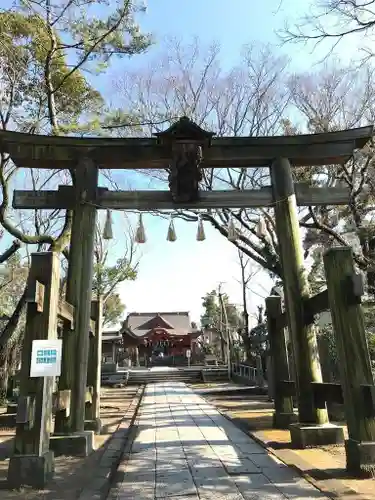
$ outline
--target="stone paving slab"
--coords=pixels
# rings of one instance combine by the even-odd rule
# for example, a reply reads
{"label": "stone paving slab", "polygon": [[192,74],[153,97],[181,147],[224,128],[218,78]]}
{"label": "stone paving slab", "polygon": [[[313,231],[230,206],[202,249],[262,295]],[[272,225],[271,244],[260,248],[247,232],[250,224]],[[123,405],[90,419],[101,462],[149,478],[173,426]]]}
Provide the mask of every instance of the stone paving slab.
{"label": "stone paving slab", "polygon": [[110,491],[108,500],[212,500],[240,500],[327,499],[322,493],[284,464],[275,458],[183,383],[182,382],[148,384],[135,424],[137,431],[130,453],[121,461],[117,475],[117,482]]}

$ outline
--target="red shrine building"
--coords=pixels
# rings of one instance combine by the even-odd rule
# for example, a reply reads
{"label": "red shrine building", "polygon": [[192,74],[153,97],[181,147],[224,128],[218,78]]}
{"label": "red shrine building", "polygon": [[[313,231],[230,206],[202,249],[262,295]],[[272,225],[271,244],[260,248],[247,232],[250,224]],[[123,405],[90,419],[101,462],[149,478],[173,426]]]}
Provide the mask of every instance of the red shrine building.
{"label": "red shrine building", "polygon": [[125,349],[138,347],[139,357],[148,359],[154,356],[161,356],[165,357],[176,356],[186,356],[186,351],[189,350],[193,353],[195,352],[196,340],[200,335],[200,332],[194,330],[191,325],[189,312],[162,312],[160,313],[130,313],[125,321],[121,332],[123,336],[123,345]]}

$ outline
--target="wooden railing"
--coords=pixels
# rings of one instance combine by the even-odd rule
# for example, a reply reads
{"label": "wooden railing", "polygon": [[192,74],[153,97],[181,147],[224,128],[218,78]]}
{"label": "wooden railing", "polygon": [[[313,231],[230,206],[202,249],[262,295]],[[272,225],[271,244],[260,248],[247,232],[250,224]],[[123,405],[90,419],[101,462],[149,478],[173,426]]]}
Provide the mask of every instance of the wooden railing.
{"label": "wooden railing", "polygon": [[232,375],[236,375],[250,380],[255,383],[257,382],[257,369],[248,365],[236,363],[232,363],[231,366],[232,371]]}

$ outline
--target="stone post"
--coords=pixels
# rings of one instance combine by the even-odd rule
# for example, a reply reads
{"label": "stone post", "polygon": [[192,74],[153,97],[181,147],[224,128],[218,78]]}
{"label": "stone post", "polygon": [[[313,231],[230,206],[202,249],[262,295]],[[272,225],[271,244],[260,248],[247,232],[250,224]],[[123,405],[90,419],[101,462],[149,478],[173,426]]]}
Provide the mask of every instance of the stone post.
{"label": "stone post", "polygon": [[11,488],[18,488],[23,485],[27,485],[37,489],[43,489],[49,479],[53,476],[54,468],[54,454],[49,449],[49,445],[52,421],[52,398],[54,377],[46,377],[30,378],[32,344],[34,340],[57,340],[57,320],[60,279],[60,262],[57,254],[50,252],[32,254],[31,263],[27,284],[28,292],[25,333],[23,345],[20,380],[20,391],[16,424],[16,431],[14,453],[10,460],[8,471],[8,483]]}
{"label": "stone post", "polygon": [[359,275],[355,275],[353,254],[350,247],[336,247],[327,251],[324,257],[324,261],[333,328],[335,334],[347,424],[349,438],[346,442],[346,450],[347,468],[349,472],[358,475],[375,472],[375,391],[373,378],[365,331],[363,311],[359,301],[363,292]]}

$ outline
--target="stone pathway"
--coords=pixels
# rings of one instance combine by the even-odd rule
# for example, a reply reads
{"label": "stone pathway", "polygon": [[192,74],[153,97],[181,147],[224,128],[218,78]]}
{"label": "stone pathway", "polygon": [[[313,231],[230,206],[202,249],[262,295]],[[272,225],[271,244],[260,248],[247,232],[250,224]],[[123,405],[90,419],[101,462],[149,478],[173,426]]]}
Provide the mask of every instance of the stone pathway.
{"label": "stone pathway", "polygon": [[328,498],[293,471],[270,455],[259,445],[224,417],[219,412],[182,382],[148,384],[138,417],[138,433],[133,445],[129,459],[122,462],[119,467],[117,487],[111,490],[107,500],[152,500],[156,499],[181,500],[258,500],[305,499]]}

